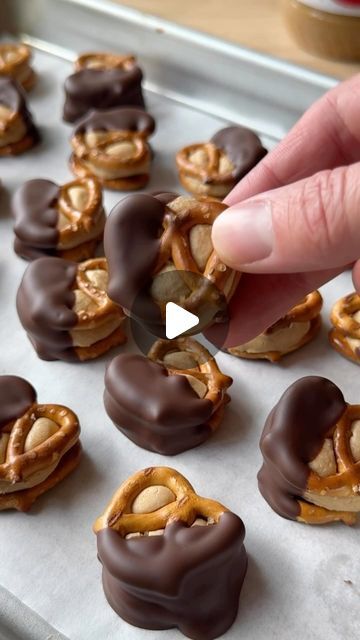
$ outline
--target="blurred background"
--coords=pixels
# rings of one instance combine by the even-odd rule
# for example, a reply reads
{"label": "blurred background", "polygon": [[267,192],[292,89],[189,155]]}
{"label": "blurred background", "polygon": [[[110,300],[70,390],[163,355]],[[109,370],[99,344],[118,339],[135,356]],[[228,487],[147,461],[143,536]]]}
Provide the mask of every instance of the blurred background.
{"label": "blurred background", "polygon": [[[323,73],[341,78],[347,78],[360,70],[360,0],[263,0],[114,0],[131,7],[211,34],[239,44],[301,65]],[[350,57],[350,61],[338,61]],[[326,8],[327,12],[323,14],[322,8]]]}

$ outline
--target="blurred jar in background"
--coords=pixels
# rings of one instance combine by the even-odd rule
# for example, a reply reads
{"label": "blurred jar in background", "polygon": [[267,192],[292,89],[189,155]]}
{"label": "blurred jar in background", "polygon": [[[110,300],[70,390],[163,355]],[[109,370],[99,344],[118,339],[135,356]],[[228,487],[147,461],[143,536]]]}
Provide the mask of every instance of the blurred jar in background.
{"label": "blurred jar in background", "polygon": [[313,54],[328,58],[345,61],[360,61],[360,0],[282,0],[287,24],[299,46]]}

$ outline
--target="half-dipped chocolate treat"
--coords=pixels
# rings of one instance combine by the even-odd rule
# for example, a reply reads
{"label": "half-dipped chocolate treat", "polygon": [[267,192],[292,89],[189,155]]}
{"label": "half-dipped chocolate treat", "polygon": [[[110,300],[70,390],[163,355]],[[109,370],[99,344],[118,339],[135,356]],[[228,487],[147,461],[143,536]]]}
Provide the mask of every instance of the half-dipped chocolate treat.
{"label": "half-dipped chocolate treat", "polygon": [[26,90],[31,90],[36,81],[36,75],[31,65],[31,52],[28,46],[21,43],[0,43],[0,76],[6,76],[16,81]]}
{"label": "half-dipped chocolate treat", "polygon": [[14,230],[15,234],[14,249],[18,255],[28,260],[33,260],[45,255],[53,255],[76,261],[81,261],[94,257],[97,246],[102,241],[105,222],[105,213],[103,207],[101,186],[95,178],[82,178],[60,186],[51,181],[43,179],[35,179],[24,183],[15,194],[12,208],[15,221]]}
{"label": "half-dipped chocolate treat", "polygon": [[339,300],[334,306],[331,313],[331,320],[333,327],[329,334],[330,345],[339,353],[357,364],[360,364],[360,296],[356,293],[352,293]]}
{"label": "half-dipped chocolate treat", "polygon": [[171,301],[194,313],[200,320],[192,332],[197,333],[215,322],[224,320],[227,316],[226,304],[233,294],[240,278],[240,274],[227,267],[215,253],[211,239],[212,224],[218,215],[226,209],[225,205],[213,199],[178,196],[173,193],[160,193],[155,195],[140,194],[128,196],[115,206],[105,225],[104,242],[105,252],[109,265],[109,296],[149,330],[159,337],[165,337],[166,304]]}
{"label": "half-dipped chocolate treat", "polygon": [[360,510],[360,405],[348,405],[338,387],[329,380],[319,377],[304,377],[290,386],[269,415],[262,435],[260,445],[264,460],[263,466],[258,475],[259,487],[263,496],[273,509],[283,517],[311,524],[323,524],[340,520],[349,525],[356,521],[356,515]]}
{"label": "half-dipped chocolate treat", "polygon": [[180,181],[186,190],[195,195],[202,195],[220,198],[224,198],[241,178],[245,176],[267,153],[258,136],[249,129],[238,126],[232,126],[223,129],[216,133],[209,142],[193,144],[185,147],[178,152],[176,158]]}
{"label": "half-dipped chocolate treat", "polygon": [[86,53],[79,56],[75,64],[75,72],[66,79],[64,87],[65,91],[65,101],[63,115],[65,121],[74,122],[94,109],[107,109],[126,106],[145,107],[142,89],[142,83],[143,75],[141,70],[137,65],[136,58],[131,55],[120,55],[108,53]]}
{"label": "half-dipped chocolate treat", "polygon": [[17,309],[20,320],[38,356],[45,360],[81,361],[94,359],[126,341],[126,337],[121,326],[125,317],[121,308],[110,300],[106,293],[108,278],[106,258],[94,258],[79,264],[56,257],[43,257],[31,263],[25,272],[17,294]]}
{"label": "half-dipped chocolate treat", "polygon": [[225,406],[229,401],[227,391],[233,380],[221,373],[216,362],[207,349],[193,339],[185,337],[172,340],[157,340],[149,352],[148,358],[140,355],[130,354],[119,355],[112,360],[106,371],[104,401],[106,411],[119,430],[138,445],[146,449],[166,455],[173,455],[202,444],[220,425],[223,418]]}
{"label": "half-dipped chocolate treat", "polygon": [[21,154],[35,145],[39,139],[39,135],[26,104],[25,95],[23,90],[17,82],[5,76],[0,76],[0,156],[8,156]]}
{"label": "half-dipped chocolate treat", "polygon": [[245,528],[241,519],[218,502],[198,496],[188,481],[175,470],[165,467],[152,467],[136,473],[123,483],[114,495],[102,516],[95,522],[94,530],[97,535],[98,556],[102,565],[103,588],[108,602],[118,615],[134,626],[150,629],[166,629],[177,627],[184,635],[195,640],[211,640],[225,633],[235,620],[239,603],[239,598],[247,567],[247,557],[244,545]]}
{"label": "half-dipped chocolate treat", "polygon": [[307,296],[299,304],[294,307],[281,319],[264,332],[247,343],[234,347],[229,348],[228,352],[238,357],[250,359],[266,359],[273,362],[277,362],[285,355],[299,349],[315,338],[321,327],[321,322],[322,296],[317,290]]}
{"label": "half-dipped chocolate treat", "polygon": [[79,440],[80,428],[77,416],[68,407],[51,404],[38,404],[35,389],[25,380],[16,376],[4,375],[0,377],[0,510],[13,509],[26,512],[38,497],[62,481],[78,464],[81,452],[81,446]]}
{"label": "half-dipped chocolate treat", "polygon": [[105,187],[116,190],[134,190],[142,188],[146,185],[149,179],[152,152],[147,141],[149,136],[155,131],[155,121],[151,116],[141,109],[129,108],[120,108],[109,110],[93,111],[79,122],[75,128],[71,140],[73,152],[70,161],[70,167],[74,174],[80,177],[89,176],[96,176]]}

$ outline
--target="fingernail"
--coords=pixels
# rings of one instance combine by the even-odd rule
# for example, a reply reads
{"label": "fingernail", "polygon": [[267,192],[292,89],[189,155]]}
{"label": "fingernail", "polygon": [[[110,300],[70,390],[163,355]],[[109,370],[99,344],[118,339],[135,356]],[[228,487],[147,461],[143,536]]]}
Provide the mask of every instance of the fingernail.
{"label": "fingernail", "polygon": [[264,200],[255,200],[231,207],[222,213],[215,221],[213,227],[212,238],[215,250],[224,262],[236,268],[262,260],[269,256],[272,252],[274,239],[272,220],[271,202]]}

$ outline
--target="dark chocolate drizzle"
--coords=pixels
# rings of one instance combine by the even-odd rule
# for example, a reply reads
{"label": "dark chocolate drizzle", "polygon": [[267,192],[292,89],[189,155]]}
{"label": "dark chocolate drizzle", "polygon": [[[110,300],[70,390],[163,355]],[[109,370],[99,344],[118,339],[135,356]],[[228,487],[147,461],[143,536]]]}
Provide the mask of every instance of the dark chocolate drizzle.
{"label": "dark chocolate drizzle", "polygon": [[264,463],[258,475],[259,489],[265,499],[278,514],[288,519],[296,519],[300,512],[298,501],[305,491],[310,470],[308,463],[318,455],[329,432],[337,423],[347,406],[342,393],[336,385],[326,378],[310,376],[299,379],[287,389],[267,418],[260,443]]}
{"label": "dark chocolate drizzle", "polygon": [[15,221],[14,230],[16,237],[14,245],[15,252],[22,257],[30,259],[54,252],[57,246],[59,235],[57,227],[58,217],[58,212],[55,205],[58,199],[60,190],[59,186],[49,180],[35,179],[25,182],[15,193],[12,204],[12,210]]}
{"label": "dark chocolate drizzle", "polygon": [[26,412],[36,400],[37,395],[35,390],[31,384],[24,379],[16,376],[8,375],[2,375],[0,378],[0,430],[10,423],[23,416]]}
{"label": "dark chocolate drizzle", "polygon": [[78,360],[72,345],[71,336],[69,332],[77,323],[77,316],[73,309],[75,297],[72,287],[75,281],[77,269],[76,263],[68,261],[55,257],[42,257],[30,264],[26,269],[17,294],[16,302],[19,318],[39,357],[46,360],[52,360],[59,359],[71,361]]}
{"label": "dark chocolate drizzle", "polygon": [[223,512],[217,524],[200,527],[188,527],[180,522],[173,522],[166,527],[163,535],[152,537],[144,537],[126,540],[110,528],[103,529],[97,535],[98,556],[103,566],[103,588],[109,603],[120,616],[130,623],[141,628],[154,629],[166,629],[177,627],[185,635],[196,640],[211,640],[223,634],[233,623],[237,615],[240,594],[247,567],[247,557],[244,545],[245,528],[240,518],[231,512]]}
{"label": "dark chocolate drizzle", "polygon": [[231,126],[218,131],[210,140],[214,145],[225,153],[231,161],[234,166],[232,174],[232,178],[237,181],[243,177],[267,154],[267,150],[263,147],[260,138],[252,131],[244,127],[236,126]]}
{"label": "dark chocolate drizzle", "polygon": [[34,143],[38,142],[40,137],[38,130],[35,125],[31,114],[27,107],[26,96],[25,92],[21,86],[14,80],[5,76],[0,76],[0,103],[20,115],[24,123],[26,130],[26,134],[32,137]]}
{"label": "dark chocolate drizzle", "polygon": [[116,108],[109,110],[93,110],[76,124],[74,131],[74,135],[80,134],[90,131],[130,131],[142,133],[149,135],[155,131],[155,122],[151,115],[140,109],[132,108]]}
{"label": "dark chocolate drizzle", "polygon": [[143,75],[139,67],[135,65],[130,69],[126,70],[122,69],[87,69],[81,70],[69,76],[65,81],[65,101],[63,115],[64,121],[74,122],[93,109],[107,109],[124,106],[132,106],[144,108],[145,104],[141,86]]}
{"label": "dark chocolate drizzle", "polygon": [[121,354],[113,359],[106,371],[104,401],[106,412],[120,431],[140,447],[166,455],[173,455],[199,445],[211,435],[211,429],[207,423],[214,411],[213,402],[199,398],[183,375],[169,375],[166,368],[141,355]]}

